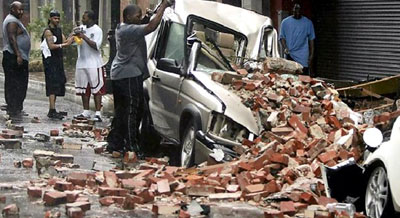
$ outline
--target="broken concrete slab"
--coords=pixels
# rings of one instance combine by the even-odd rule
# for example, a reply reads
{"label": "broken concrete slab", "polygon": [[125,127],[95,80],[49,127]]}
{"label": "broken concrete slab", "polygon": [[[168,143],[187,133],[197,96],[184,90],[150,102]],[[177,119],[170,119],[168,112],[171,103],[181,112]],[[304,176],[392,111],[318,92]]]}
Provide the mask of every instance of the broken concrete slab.
{"label": "broken concrete slab", "polygon": [[3,145],[5,149],[21,149],[22,147],[22,142],[20,140],[16,139],[0,139],[0,144],[2,144]]}

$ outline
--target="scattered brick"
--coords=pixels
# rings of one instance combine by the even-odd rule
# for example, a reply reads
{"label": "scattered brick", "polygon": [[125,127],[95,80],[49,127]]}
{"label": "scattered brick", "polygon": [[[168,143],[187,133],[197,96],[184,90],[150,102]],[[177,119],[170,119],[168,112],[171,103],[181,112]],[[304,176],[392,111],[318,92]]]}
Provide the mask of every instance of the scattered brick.
{"label": "scattered brick", "polygon": [[3,145],[5,149],[21,149],[22,145],[22,142],[20,140],[16,139],[0,139],[0,144],[2,144]]}
{"label": "scattered brick", "polygon": [[128,190],[120,188],[101,187],[99,187],[98,190],[98,192],[101,197],[106,196],[126,196],[128,194]]}
{"label": "scattered brick", "polygon": [[25,168],[32,168],[33,166],[33,159],[31,158],[27,158],[22,161],[22,166]]}
{"label": "scattered brick", "polygon": [[7,205],[2,211],[3,216],[5,217],[14,215],[18,215],[19,213],[19,209],[16,204],[9,204],[11,205]]}
{"label": "scattered brick", "polygon": [[99,203],[103,206],[109,206],[115,203],[114,202],[113,196],[105,196],[107,197],[103,197],[99,199]]}
{"label": "scattered brick", "polygon": [[50,192],[46,192],[43,197],[43,201],[44,201],[46,206],[53,206],[66,203],[67,201],[67,197],[66,193],[62,192],[54,191],[48,191]]}
{"label": "scattered brick", "polygon": [[71,182],[57,181],[54,186],[54,189],[60,191],[65,191],[69,190],[70,191],[74,190],[74,186]]}
{"label": "scattered brick", "polygon": [[0,195],[0,203],[5,204],[6,202],[6,196],[4,196]]}
{"label": "scattered brick", "polygon": [[135,152],[126,152],[124,156],[124,162],[127,163],[133,163],[137,162],[137,157]]}
{"label": "scattered brick", "polygon": [[70,218],[82,218],[84,217],[84,213],[81,208],[77,207],[70,207],[72,208],[68,208],[67,211],[67,216]]}
{"label": "scattered brick", "polygon": [[41,198],[42,196],[42,189],[40,187],[36,187],[32,186],[27,188],[27,193],[29,197],[34,198]]}
{"label": "scattered brick", "polygon": [[73,203],[67,203],[66,206],[66,210],[69,210],[71,208],[78,208],[82,209],[83,212],[88,211],[86,210],[90,210],[91,206],[92,205],[88,202],[75,202]]}
{"label": "scattered brick", "polygon": [[50,136],[59,136],[59,130],[55,130],[54,128],[54,130],[50,130]]}
{"label": "scattered brick", "polygon": [[296,210],[294,206],[294,202],[292,201],[284,201],[280,202],[280,209],[282,213],[292,215],[296,212]]}
{"label": "scattered brick", "polygon": [[252,193],[264,191],[265,185],[263,184],[256,184],[254,185],[247,185],[245,189],[246,192],[248,193]]}

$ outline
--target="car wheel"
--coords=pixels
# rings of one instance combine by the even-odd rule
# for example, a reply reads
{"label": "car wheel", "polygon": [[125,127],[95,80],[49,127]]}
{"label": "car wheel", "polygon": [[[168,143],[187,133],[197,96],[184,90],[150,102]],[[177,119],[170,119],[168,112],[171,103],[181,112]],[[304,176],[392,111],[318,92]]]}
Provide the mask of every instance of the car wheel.
{"label": "car wheel", "polygon": [[180,150],[181,150],[180,155],[180,166],[183,167],[189,167],[193,166],[194,162],[195,144],[196,133],[198,129],[193,119],[191,119],[187,125],[182,136]]}
{"label": "car wheel", "polygon": [[374,169],[370,175],[367,185],[365,197],[365,205],[366,213],[367,217],[375,218],[386,217],[390,217],[394,215],[393,203],[392,200],[387,173],[384,167],[379,166]]}
{"label": "car wheel", "polygon": [[142,149],[145,153],[149,154],[156,151],[158,146],[160,145],[161,139],[161,138],[156,131],[153,126],[153,123],[149,109],[148,103],[146,100],[144,103],[143,116],[139,127],[140,135],[140,143],[142,147]]}

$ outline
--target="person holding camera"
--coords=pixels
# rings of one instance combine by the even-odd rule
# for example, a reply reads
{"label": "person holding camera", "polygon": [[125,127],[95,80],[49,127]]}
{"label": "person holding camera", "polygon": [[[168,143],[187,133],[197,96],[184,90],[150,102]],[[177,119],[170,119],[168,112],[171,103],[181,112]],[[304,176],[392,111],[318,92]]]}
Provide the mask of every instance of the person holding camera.
{"label": "person holding camera", "polygon": [[111,130],[108,137],[108,151],[133,151],[137,153],[138,157],[144,157],[139,146],[139,126],[143,111],[143,81],[149,77],[149,72],[147,66],[147,47],[145,39],[146,35],[154,31],[160,23],[164,12],[166,8],[173,5],[174,1],[168,0],[163,0],[154,17],[146,25],[142,18],[142,9],[136,5],[128,5],[123,11],[123,23],[119,24],[116,29],[116,40],[117,52],[111,68],[111,76],[114,99],[114,117]]}

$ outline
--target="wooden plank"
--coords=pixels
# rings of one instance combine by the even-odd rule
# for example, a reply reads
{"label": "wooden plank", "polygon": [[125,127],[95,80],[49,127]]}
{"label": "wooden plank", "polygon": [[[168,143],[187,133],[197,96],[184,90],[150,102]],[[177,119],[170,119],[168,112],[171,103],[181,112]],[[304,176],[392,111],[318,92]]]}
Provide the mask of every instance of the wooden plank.
{"label": "wooden plank", "polygon": [[396,75],[396,76],[387,77],[380,80],[373,81],[348,87],[342,88],[337,89],[337,90],[341,95],[346,96],[346,93],[350,92],[354,92],[350,90],[361,88],[365,89],[377,94],[382,95],[396,93],[398,92],[400,81],[400,75]]}

